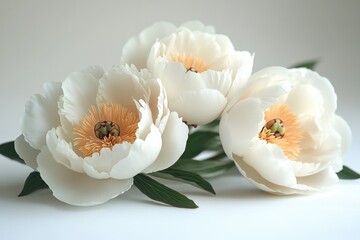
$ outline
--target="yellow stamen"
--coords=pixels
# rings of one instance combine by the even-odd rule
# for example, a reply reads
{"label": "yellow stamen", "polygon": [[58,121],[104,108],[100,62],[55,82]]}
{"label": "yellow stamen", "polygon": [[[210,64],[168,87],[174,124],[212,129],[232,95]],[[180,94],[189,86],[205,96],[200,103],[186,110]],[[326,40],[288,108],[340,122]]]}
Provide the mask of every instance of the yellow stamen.
{"label": "yellow stamen", "polygon": [[184,54],[178,54],[170,58],[170,61],[182,63],[187,70],[188,71],[199,73],[203,72],[209,69],[209,65],[206,64],[202,58],[192,56],[192,54],[188,54],[182,53]]}
{"label": "yellow stamen", "polygon": [[[138,115],[131,112],[126,108],[118,104],[108,103],[98,107],[94,106],[91,107],[88,114],[86,114],[80,122],[74,129],[75,138],[74,139],[74,147],[85,157],[90,156],[96,152],[100,152],[102,148],[112,148],[116,144],[126,141],[132,144],[136,139],[136,135],[135,135],[138,125],[139,120]],[[94,130],[94,126],[103,121],[111,122],[119,126],[121,130],[119,134],[111,135],[99,138]]]}
{"label": "yellow stamen", "polygon": [[[281,148],[286,156],[290,159],[296,159],[299,154],[301,150],[300,144],[303,138],[303,131],[299,125],[297,121],[297,116],[289,110],[287,106],[283,104],[277,104],[270,107],[265,113],[265,120],[267,124],[265,125],[259,134],[259,139],[265,140],[269,143],[275,144]],[[284,133],[280,134],[278,132],[274,132],[274,129],[268,129],[267,127],[271,128],[273,126],[274,120],[282,121]]]}

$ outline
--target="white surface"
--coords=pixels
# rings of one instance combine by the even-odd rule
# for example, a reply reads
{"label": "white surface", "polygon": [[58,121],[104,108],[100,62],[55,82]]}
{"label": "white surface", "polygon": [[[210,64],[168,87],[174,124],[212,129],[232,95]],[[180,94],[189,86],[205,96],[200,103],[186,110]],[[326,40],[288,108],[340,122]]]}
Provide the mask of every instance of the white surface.
{"label": "white surface", "polygon": [[[121,48],[127,39],[156,21],[165,20],[179,24],[187,20],[198,19],[207,24],[214,25],[218,33],[224,33],[230,37],[237,49],[256,53],[254,71],[273,65],[289,66],[300,61],[317,58],[321,60],[317,71],[331,80],[338,95],[338,113],[346,119],[353,131],[353,143],[344,163],[360,172],[360,113],[358,106],[360,99],[358,92],[360,88],[358,71],[360,60],[360,1],[355,1],[204,1],[182,1],[176,5],[170,1],[79,1],[0,1],[0,127],[0,142],[12,140],[19,134],[19,122],[25,103],[32,94],[40,92],[44,81],[63,81],[70,72],[80,70],[92,64],[98,64],[108,69],[120,61]],[[97,239],[101,238],[114,239],[242,239],[254,238],[277,239],[353,239],[360,238],[358,223],[360,215],[360,181],[344,181],[328,192],[311,196],[277,197],[260,192],[234,171],[229,175],[211,180],[218,195],[214,197],[197,189],[180,184],[170,185],[192,198],[201,207],[193,211],[168,207],[149,201],[134,188],[125,194],[103,205],[89,208],[81,208],[68,206],[54,199],[49,191],[44,191],[22,198],[16,198],[30,169],[0,157],[0,239]]]}
{"label": "white surface", "polygon": [[292,196],[288,197],[276,196],[259,191],[238,174],[235,169],[225,176],[210,180],[217,193],[217,197],[187,185],[169,182],[166,184],[185,194],[196,202],[201,207],[197,209],[181,209],[165,206],[148,199],[134,187],[125,194],[100,206],[83,208],[66,205],[53,198],[49,190],[44,190],[22,198],[15,197],[21,190],[24,181],[30,169],[19,164],[0,159],[2,168],[0,178],[0,239],[12,240],[25,239],[165,239],[291,239],[358,239],[360,232],[358,225],[360,209],[360,180],[352,181],[342,181],[328,192],[307,196]]}

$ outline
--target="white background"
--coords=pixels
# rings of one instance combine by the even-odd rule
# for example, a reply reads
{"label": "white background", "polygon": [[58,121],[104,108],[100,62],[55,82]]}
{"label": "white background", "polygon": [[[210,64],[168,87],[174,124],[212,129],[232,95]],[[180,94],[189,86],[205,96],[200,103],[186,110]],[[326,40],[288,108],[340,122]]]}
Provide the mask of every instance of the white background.
{"label": "white background", "polygon": [[[183,1],[28,1],[0,0],[0,142],[14,140],[19,134],[19,122],[26,102],[32,94],[42,92],[42,83],[49,81],[63,81],[68,74],[94,64],[100,65],[107,69],[119,63],[122,47],[126,40],[154,22],[164,20],[178,24],[190,20],[197,19],[214,26],[218,32],[228,35],[237,49],[255,52],[255,62],[254,71],[272,65],[289,66],[304,60],[320,59],[317,72],[330,79],[338,95],[338,113],[347,120],[353,132],[353,145],[344,159],[345,164],[360,172],[360,119],[359,102],[360,78],[358,72],[360,65],[360,1]],[[290,239],[316,238],[321,239],[360,239],[358,223],[360,216],[360,181],[342,181],[329,192],[310,196],[279,197],[260,192],[233,171],[226,176],[211,180],[218,195],[214,197],[197,189],[179,184],[168,183],[173,187],[189,196],[201,207],[195,211],[166,207],[148,200],[134,188],[125,194],[103,205],[89,208],[81,208],[68,206],[54,199],[49,191],[44,191],[22,198],[16,198],[30,169],[0,157],[0,239],[97,239],[101,238],[114,239],[247,239],[251,238]]]}

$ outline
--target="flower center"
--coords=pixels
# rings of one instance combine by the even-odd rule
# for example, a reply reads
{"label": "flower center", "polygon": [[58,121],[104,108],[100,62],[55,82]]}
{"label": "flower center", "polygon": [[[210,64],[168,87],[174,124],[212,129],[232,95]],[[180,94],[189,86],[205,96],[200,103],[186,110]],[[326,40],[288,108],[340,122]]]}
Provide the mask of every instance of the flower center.
{"label": "flower center", "polygon": [[136,139],[136,133],[138,126],[139,119],[137,114],[135,114],[128,109],[118,104],[110,103],[103,104],[98,107],[94,106],[90,107],[89,113],[85,115],[78,125],[74,127],[74,146],[83,157],[91,156],[95,152],[100,152],[102,148],[108,148],[112,149],[113,146],[120,143],[125,142],[133,143]]}
{"label": "flower center", "polygon": [[102,140],[106,137],[109,138],[110,136],[117,137],[120,135],[120,129],[119,125],[110,121],[101,121],[103,122],[98,122],[94,127],[94,131],[97,138]]}
{"label": "flower center", "polygon": [[300,144],[303,138],[303,131],[299,125],[297,121],[297,116],[289,110],[287,106],[283,104],[277,104],[270,107],[265,113],[265,119],[266,123],[262,129],[259,134],[259,138],[268,142],[275,144],[282,149],[285,155],[290,159],[296,159],[300,152],[301,151]]}
{"label": "flower center", "polygon": [[269,133],[274,135],[275,138],[283,138],[285,133],[285,129],[284,122],[280,119],[276,118],[278,119],[273,119],[267,122],[264,127],[265,128],[269,130],[271,131]]}
{"label": "flower center", "polygon": [[195,58],[192,54],[188,54],[182,53],[184,54],[177,54],[174,56],[170,58],[170,61],[182,63],[187,70],[187,71],[191,71],[196,73],[200,73],[205,71],[209,69],[209,65],[206,64],[202,58],[196,57]]}

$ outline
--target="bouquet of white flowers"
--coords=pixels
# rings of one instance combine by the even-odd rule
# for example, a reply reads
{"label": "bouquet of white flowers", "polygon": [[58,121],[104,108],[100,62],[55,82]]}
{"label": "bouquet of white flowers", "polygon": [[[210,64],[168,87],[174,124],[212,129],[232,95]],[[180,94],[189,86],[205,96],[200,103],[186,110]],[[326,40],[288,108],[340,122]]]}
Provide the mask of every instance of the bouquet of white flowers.
{"label": "bouquet of white flowers", "polygon": [[[252,74],[254,55],[246,51],[237,51],[227,36],[215,33],[214,28],[193,20],[177,27],[170,23],[159,22],[144,30],[137,36],[130,38],[123,48],[121,63],[106,72],[99,66],[92,66],[82,71],[72,73],[61,83],[44,83],[44,95],[36,94],[26,104],[21,126],[21,135],[14,141],[0,145],[0,153],[12,159],[26,164],[34,170],[27,179],[20,196],[24,196],[42,188],[50,188],[56,198],[71,205],[89,206],[103,203],[126,192],[133,184],[150,198],[176,207],[197,208],[196,204],[185,196],[157,181],[152,177],[176,180],[194,185],[213,194],[214,190],[206,179],[223,173],[236,166],[242,175],[260,189],[275,194],[307,194],[322,191],[337,182],[339,178],[354,179],[360,175],[343,165],[342,158],[351,143],[351,132],[347,123],[335,113],[337,104],[336,94],[330,81],[312,70],[316,62],[310,62],[287,69],[283,67],[269,67]],[[197,159],[204,152],[208,152],[210,157]]]}

